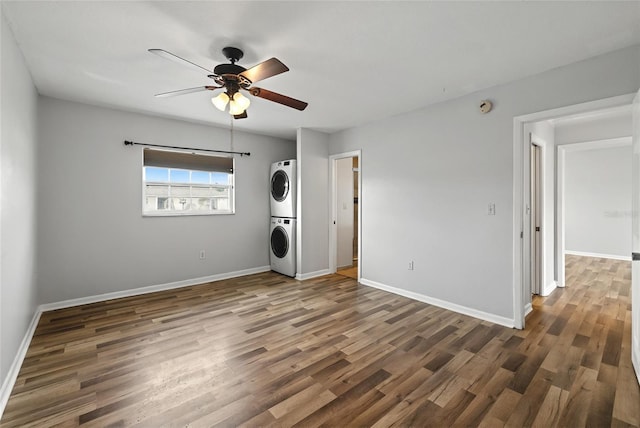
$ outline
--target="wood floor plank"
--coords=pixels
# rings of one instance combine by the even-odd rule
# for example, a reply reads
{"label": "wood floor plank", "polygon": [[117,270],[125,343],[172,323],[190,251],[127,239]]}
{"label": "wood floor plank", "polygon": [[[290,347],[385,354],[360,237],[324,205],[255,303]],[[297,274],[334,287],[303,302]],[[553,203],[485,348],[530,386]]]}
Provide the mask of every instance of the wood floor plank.
{"label": "wood floor plank", "polygon": [[506,423],[511,426],[531,426],[537,416],[544,399],[547,395],[552,385],[553,374],[541,368],[535,375],[526,389],[521,399],[513,410],[512,414]]}
{"label": "wood floor plank", "polygon": [[559,419],[566,406],[566,403],[569,395],[569,391],[564,390],[556,386],[552,385],[545,397],[534,419],[532,426],[542,428],[558,426]]}
{"label": "wood floor plank", "polygon": [[[336,398],[336,396],[325,388],[320,384],[315,383],[308,388],[294,395],[270,408],[269,410],[274,417],[277,418],[279,423],[284,423],[283,416],[287,416],[287,424],[290,425],[302,419]],[[295,419],[290,416],[295,413]]]}
{"label": "wood floor plank", "polygon": [[522,395],[508,388],[506,388],[497,398],[494,404],[487,414],[487,418],[491,418],[493,420],[492,424],[495,424],[498,420],[502,422],[503,426],[508,421],[517,405],[522,400]]}
{"label": "wood floor plank", "polygon": [[564,410],[559,421],[559,426],[585,426],[588,414],[596,384],[597,374],[595,370],[589,369],[581,366],[578,371],[576,381],[571,390]]}
{"label": "wood floor plank", "polygon": [[625,320],[625,326],[623,336],[621,356],[620,364],[617,371],[616,391],[613,412],[613,417],[619,421],[634,426],[640,426],[640,405],[638,405],[640,393],[640,386],[635,380],[635,372],[630,360],[625,356],[631,353],[631,315],[629,312]]}
{"label": "wood floor plank", "polygon": [[351,278],[334,274],[302,282],[270,272],[43,313],[0,422],[1,427],[48,426],[127,427],[204,426],[307,426],[437,426],[640,427],[640,391],[631,362],[630,262],[567,255],[566,286],[547,297],[534,296],[526,330],[513,330],[359,284]]}

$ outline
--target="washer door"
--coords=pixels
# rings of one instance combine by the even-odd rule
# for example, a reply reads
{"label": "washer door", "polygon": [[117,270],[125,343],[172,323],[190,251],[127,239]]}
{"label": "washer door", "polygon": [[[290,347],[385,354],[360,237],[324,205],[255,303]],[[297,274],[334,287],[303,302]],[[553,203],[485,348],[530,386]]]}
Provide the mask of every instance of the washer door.
{"label": "washer door", "polygon": [[289,250],[289,238],[285,230],[282,226],[278,226],[274,228],[271,234],[271,248],[274,255],[279,258],[282,258],[286,256]]}
{"label": "washer door", "polygon": [[277,170],[273,175],[271,181],[271,192],[272,196],[276,201],[281,202],[285,200],[289,192],[290,185],[288,175],[282,170]]}

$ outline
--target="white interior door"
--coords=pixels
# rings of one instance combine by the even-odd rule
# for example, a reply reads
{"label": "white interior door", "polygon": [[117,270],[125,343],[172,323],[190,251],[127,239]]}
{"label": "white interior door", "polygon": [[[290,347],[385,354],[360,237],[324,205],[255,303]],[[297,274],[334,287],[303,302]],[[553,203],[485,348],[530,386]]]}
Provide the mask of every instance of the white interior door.
{"label": "white interior door", "polygon": [[632,211],[633,212],[632,223],[632,321],[631,331],[632,337],[632,359],[637,378],[640,383],[640,92],[639,90],[634,99],[633,106],[633,123],[632,142],[633,146],[632,179],[633,183],[632,192]]}
{"label": "white interior door", "polygon": [[542,263],[541,259],[542,255],[541,214],[541,194],[542,190],[541,185],[541,147],[535,144],[531,144],[531,294],[541,294],[541,272]]}
{"label": "white interior door", "polygon": [[336,185],[337,197],[336,217],[337,237],[337,269],[353,266],[353,253],[354,223],[354,201],[353,158],[343,158],[336,161],[336,171],[337,181]]}

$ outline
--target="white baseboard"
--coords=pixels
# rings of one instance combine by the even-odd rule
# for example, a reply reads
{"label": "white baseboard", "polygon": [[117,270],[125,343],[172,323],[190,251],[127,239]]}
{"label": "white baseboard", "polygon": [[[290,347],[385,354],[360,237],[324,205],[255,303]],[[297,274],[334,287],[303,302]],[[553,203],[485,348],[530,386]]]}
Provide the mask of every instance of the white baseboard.
{"label": "white baseboard", "polygon": [[545,296],[549,296],[557,287],[557,284],[554,280],[550,283],[543,287],[543,290],[541,290],[541,295],[547,297]]}
{"label": "white baseboard", "polygon": [[35,312],[21,343],[15,357],[3,382],[0,391],[0,418],[2,418],[3,413],[18,375],[38,323],[42,312],[39,306]]}
{"label": "white baseboard", "polygon": [[524,310],[524,314],[525,318],[529,313],[531,313],[533,309],[532,306],[531,302],[530,302],[526,304]]}
{"label": "white baseboard", "polygon": [[316,271],[302,274],[298,273],[297,273],[295,278],[298,280],[305,280],[322,276],[327,275],[330,273],[330,269],[323,269]]}
{"label": "white baseboard", "polygon": [[601,258],[612,259],[616,260],[631,261],[631,256],[626,256],[606,254],[586,252],[575,251],[569,250],[565,250],[565,255],[572,255],[588,257]]}
{"label": "white baseboard", "polygon": [[640,343],[633,348],[632,353],[632,362],[639,385],[640,383]]}
{"label": "white baseboard", "polygon": [[40,308],[42,312],[76,306],[92,303],[120,298],[134,296],[179,288],[196,285],[258,273],[265,272],[270,270],[270,266],[259,267],[202,277],[185,280],[162,284],[103,294],[67,300],[59,302],[43,304]]}
{"label": "white baseboard", "polygon": [[360,281],[361,284],[406,297],[459,313],[508,327],[515,328],[515,320],[488,313],[471,308],[449,302],[410,291],[390,286],[367,279],[361,278]]}

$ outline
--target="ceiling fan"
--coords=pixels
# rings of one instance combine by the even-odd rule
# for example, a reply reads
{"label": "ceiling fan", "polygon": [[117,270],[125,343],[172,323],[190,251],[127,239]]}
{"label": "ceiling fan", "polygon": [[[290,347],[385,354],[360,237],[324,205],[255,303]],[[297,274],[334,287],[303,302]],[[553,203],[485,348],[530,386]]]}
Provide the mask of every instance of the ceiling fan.
{"label": "ceiling fan", "polygon": [[218,86],[203,86],[156,94],[155,97],[168,97],[209,90],[226,89],[212,100],[212,104],[224,112],[228,103],[229,112],[236,120],[248,117],[246,111],[251,101],[241,94],[240,90],[246,91],[251,95],[284,105],[302,111],[307,107],[308,103],[277,93],[253,86],[255,82],[289,71],[289,68],[275,57],[258,64],[248,69],[236,64],[244,55],[242,50],[234,47],[225,47],[221,51],[230,62],[229,64],[219,64],[212,71],[194,63],[162,49],[149,49],[150,52],[173,61],[196,69],[201,72],[205,71],[208,77],[214,80]]}

